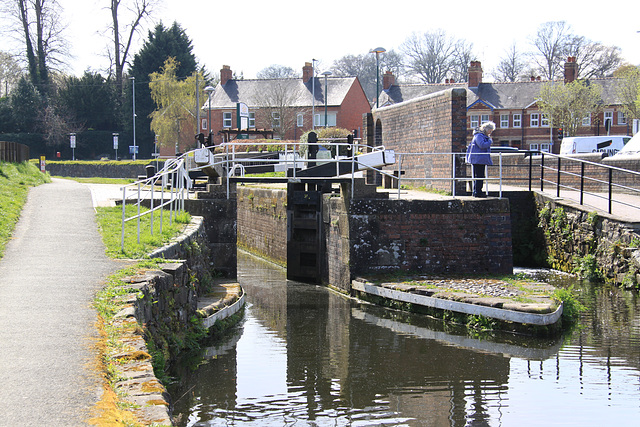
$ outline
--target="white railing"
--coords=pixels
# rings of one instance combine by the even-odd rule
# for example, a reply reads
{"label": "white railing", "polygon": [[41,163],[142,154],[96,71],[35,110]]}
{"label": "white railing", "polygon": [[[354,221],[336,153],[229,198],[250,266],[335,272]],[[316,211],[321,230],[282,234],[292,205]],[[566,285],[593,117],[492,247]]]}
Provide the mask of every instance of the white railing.
{"label": "white railing", "polygon": [[[125,229],[125,223],[133,220],[137,220],[137,243],[140,244],[140,219],[146,215],[150,215],[150,233],[154,235],[154,215],[157,210],[160,214],[160,221],[159,232],[162,233],[165,207],[169,205],[169,222],[172,223],[178,210],[184,210],[185,190],[188,191],[192,186],[192,181],[189,176],[186,166],[186,154],[175,159],[166,161],[164,167],[153,176],[138,180],[133,183],[121,188],[122,194],[121,250],[124,251]],[[125,209],[128,200],[134,200],[137,207],[137,214],[127,217]],[[141,212],[142,201],[148,198],[150,205],[149,210]],[[155,206],[156,187],[160,182],[160,202]],[[171,180],[170,192],[165,191]]]}

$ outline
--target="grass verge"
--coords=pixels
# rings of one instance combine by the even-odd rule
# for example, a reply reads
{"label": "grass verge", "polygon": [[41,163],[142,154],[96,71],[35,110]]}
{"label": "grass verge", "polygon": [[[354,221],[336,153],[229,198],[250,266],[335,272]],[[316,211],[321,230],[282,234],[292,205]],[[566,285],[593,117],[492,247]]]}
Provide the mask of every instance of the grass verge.
{"label": "grass verge", "polygon": [[0,258],[2,258],[6,245],[10,239],[23,207],[26,201],[29,188],[35,186],[51,181],[47,174],[42,174],[36,166],[28,162],[20,163],[16,163],[0,162]]}
{"label": "grass verge", "polygon": [[[101,232],[107,255],[112,258],[140,259],[147,258],[149,253],[169,242],[184,229],[185,225],[191,221],[191,216],[186,212],[182,211],[174,212],[173,216],[166,209],[161,215],[159,211],[153,213],[153,233],[151,233],[151,214],[147,214],[140,218],[140,237],[138,242],[137,220],[131,220],[125,223],[124,251],[122,247],[122,206],[118,207],[98,207],[96,216]],[[137,205],[125,205],[125,216],[129,218],[137,214]],[[141,213],[148,212],[147,208],[141,208]],[[162,219],[162,232],[160,229]]]}

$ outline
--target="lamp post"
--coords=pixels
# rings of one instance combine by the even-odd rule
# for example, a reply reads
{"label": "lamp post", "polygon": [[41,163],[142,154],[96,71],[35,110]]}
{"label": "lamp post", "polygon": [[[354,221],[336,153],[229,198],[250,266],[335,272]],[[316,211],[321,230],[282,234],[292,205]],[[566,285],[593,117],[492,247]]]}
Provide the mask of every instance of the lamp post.
{"label": "lamp post", "polygon": [[379,107],[379,54],[387,51],[385,49],[381,47],[377,47],[377,48],[371,50],[370,53],[375,53],[376,55],[376,107]]}
{"label": "lamp post", "polygon": [[316,129],[315,128],[315,65],[316,59],[312,59],[312,75],[311,79],[312,89],[312,130]]}
{"label": "lamp post", "polygon": [[326,128],[328,127],[328,123],[327,119],[328,117],[327,108],[328,100],[327,81],[327,77],[333,74],[332,73],[331,71],[326,71],[321,74],[324,75],[325,88],[324,95],[324,106],[325,114],[324,127]]}
{"label": "lamp post", "polygon": [[136,142],[136,125],[135,127],[136,122],[135,117],[136,119],[135,106],[135,77],[131,77],[132,83],[132,104],[133,118],[132,116],[133,124],[133,159],[135,162],[136,158],[137,149]]}
{"label": "lamp post", "polygon": [[210,142],[211,128],[211,95],[215,89],[215,88],[211,86],[208,86],[204,88],[204,90],[208,96],[208,101],[207,105],[208,109],[208,123],[207,121],[208,127],[208,139]]}

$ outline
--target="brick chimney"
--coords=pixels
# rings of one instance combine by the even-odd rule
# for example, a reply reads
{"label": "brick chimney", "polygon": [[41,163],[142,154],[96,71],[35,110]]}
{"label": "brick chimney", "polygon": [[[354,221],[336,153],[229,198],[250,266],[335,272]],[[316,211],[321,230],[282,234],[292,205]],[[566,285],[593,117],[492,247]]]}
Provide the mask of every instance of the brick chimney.
{"label": "brick chimney", "polygon": [[478,87],[481,82],[482,84],[482,74],[483,74],[481,65],[481,61],[471,61],[470,65],[468,69],[468,87]]}
{"label": "brick chimney", "polygon": [[303,73],[303,83],[307,83],[313,76],[313,68],[312,63],[306,62],[302,69]]}
{"label": "brick chimney", "polygon": [[227,81],[232,79],[233,77],[233,73],[229,65],[223,65],[222,69],[220,71],[220,84],[224,86],[227,82]]}
{"label": "brick chimney", "polygon": [[383,90],[387,90],[393,85],[395,85],[395,77],[391,71],[386,71],[384,75],[383,76]]}
{"label": "brick chimney", "polygon": [[576,57],[568,57],[564,65],[564,84],[570,83],[576,80],[577,76],[578,69],[578,65],[576,62]]}

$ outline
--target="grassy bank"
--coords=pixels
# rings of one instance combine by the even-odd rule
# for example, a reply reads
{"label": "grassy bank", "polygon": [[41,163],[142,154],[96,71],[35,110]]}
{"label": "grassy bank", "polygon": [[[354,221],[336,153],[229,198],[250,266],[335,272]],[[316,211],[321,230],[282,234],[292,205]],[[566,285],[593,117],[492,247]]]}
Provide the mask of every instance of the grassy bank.
{"label": "grassy bank", "polygon": [[42,174],[36,166],[28,162],[22,163],[14,163],[0,162],[0,259],[3,256],[5,247],[11,236],[18,220],[23,206],[26,201],[29,188],[46,182],[50,182],[50,176]]}
{"label": "grassy bank", "polygon": [[[153,216],[153,235],[151,231],[151,215],[147,214],[140,218],[140,238],[138,242],[137,220],[131,220],[125,223],[125,229],[124,250],[122,250],[121,241],[122,207],[98,207],[96,216],[105,246],[107,255],[112,258],[119,258],[138,259],[147,258],[149,253],[171,241],[171,239],[180,234],[191,220],[191,216],[183,211],[179,211],[172,216],[166,209],[162,214],[162,230],[161,232],[161,214],[157,210]],[[125,208],[125,215],[128,219],[137,213],[137,206],[128,204]],[[141,208],[141,213],[148,212],[147,208]]]}

